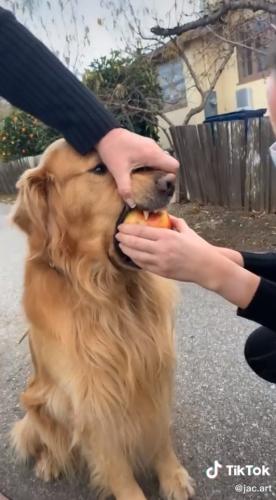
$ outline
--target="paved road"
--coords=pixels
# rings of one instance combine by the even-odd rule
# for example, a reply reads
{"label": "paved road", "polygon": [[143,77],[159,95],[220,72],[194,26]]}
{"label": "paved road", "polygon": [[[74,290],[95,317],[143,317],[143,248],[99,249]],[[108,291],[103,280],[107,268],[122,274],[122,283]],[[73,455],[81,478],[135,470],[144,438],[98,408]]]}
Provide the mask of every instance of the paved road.
{"label": "paved road", "polygon": [[[197,500],[234,500],[245,499],[260,500],[264,498],[273,499],[276,495],[276,483],[275,479],[276,465],[276,387],[257,378],[249,369],[243,359],[243,346],[246,336],[255,325],[235,317],[235,308],[213,295],[191,285],[182,287],[182,298],[178,313],[177,334],[178,367],[176,377],[176,398],[174,416],[174,436],[179,455],[197,483]],[[45,485],[35,478],[31,470],[16,464],[8,446],[7,433],[11,424],[21,413],[18,403],[18,395],[23,388],[29,369],[29,359],[26,342],[16,344],[24,330],[24,321],[20,306],[22,274],[22,264],[24,253],[24,237],[17,231],[6,226],[5,219],[7,207],[0,204],[0,365],[1,369],[0,384],[0,491],[11,500],[94,500],[94,496],[79,480],[70,484],[64,480]],[[222,465],[267,465],[270,469],[272,477],[228,477],[224,467],[216,480],[209,480],[204,471],[213,464],[214,460],[219,460]],[[235,485],[260,486],[272,486],[275,492],[245,494],[235,491]],[[144,486],[148,499],[155,500],[159,499],[155,484],[150,480],[146,480]]]}

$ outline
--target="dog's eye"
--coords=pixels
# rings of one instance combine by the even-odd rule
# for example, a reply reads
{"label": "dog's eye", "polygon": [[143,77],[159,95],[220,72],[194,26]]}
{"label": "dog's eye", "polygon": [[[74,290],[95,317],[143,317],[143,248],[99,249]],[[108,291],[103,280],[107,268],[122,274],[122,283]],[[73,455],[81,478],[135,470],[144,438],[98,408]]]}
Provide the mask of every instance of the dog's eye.
{"label": "dog's eye", "polygon": [[90,169],[89,168],[89,172],[93,173],[97,175],[103,175],[107,173],[107,167],[103,164],[98,164],[97,166]]}

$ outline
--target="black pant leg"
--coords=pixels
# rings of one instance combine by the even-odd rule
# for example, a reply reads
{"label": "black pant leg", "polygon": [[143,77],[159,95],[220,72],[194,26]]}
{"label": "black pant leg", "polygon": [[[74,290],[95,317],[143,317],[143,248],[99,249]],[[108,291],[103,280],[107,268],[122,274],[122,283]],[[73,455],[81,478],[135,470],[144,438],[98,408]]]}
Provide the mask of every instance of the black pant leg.
{"label": "black pant leg", "polygon": [[276,332],[261,326],[250,334],[246,342],[244,354],[249,365],[256,374],[269,382],[276,383]]}

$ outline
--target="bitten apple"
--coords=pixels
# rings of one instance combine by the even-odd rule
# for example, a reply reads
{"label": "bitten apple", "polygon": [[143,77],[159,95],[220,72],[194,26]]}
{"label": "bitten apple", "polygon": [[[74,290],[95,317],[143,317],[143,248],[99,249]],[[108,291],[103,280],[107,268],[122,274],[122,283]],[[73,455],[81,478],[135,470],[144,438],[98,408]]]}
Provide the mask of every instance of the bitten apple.
{"label": "bitten apple", "polygon": [[134,209],[129,212],[124,220],[124,223],[129,224],[135,224],[146,225],[152,227],[160,228],[171,229],[172,227],[168,212],[165,210],[155,212],[139,211],[141,210]]}

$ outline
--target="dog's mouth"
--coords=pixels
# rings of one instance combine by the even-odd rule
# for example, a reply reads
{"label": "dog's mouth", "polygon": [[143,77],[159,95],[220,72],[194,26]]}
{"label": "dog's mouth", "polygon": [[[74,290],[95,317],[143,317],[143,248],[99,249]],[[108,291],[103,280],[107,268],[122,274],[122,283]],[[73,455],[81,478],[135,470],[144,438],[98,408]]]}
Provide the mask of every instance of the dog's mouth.
{"label": "dog's mouth", "polygon": [[142,269],[138,265],[131,260],[127,255],[123,253],[119,246],[119,243],[115,236],[118,231],[118,226],[123,223],[127,216],[133,211],[139,212],[142,218],[146,220],[151,219],[158,217],[160,213],[164,210],[164,207],[158,209],[150,210],[147,208],[139,206],[135,207],[135,209],[130,208],[129,206],[125,204],[117,220],[113,240],[115,251],[121,262],[129,267],[136,269]]}

